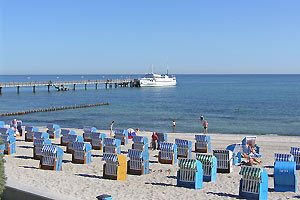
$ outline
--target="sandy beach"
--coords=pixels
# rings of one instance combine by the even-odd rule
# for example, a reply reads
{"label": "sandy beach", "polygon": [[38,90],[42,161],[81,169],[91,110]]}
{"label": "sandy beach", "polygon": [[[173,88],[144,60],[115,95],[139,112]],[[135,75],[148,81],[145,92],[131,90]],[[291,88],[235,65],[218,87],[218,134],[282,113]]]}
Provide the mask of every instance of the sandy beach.
{"label": "sandy beach", "polygon": [[[150,150],[150,174],[141,176],[129,175],[126,181],[107,180],[102,178],[103,171],[102,150],[92,150],[92,163],[88,165],[76,164],[71,163],[71,154],[64,153],[63,168],[60,172],[39,169],[39,161],[33,159],[33,142],[24,142],[24,136],[17,139],[17,152],[14,156],[9,155],[5,155],[5,172],[8,179],[6,183],[10,186],[15,187],[36,193],[55,199],[96,199],[97,195],[108,194],[112,195],[113,199],[212,199],[234,199],[238,198],[240,174],[238,174],[240,167],[235,166],[232,173],[228,174],[218,174],[216,183],[204,183],[203,189],[197,190],[184,188],[176,186],[176,174],[178,167],[158,163],[158,151],[154,151]],[[291,146],[300,146],[300,138],[295,136],[259,135],[257,138],[257,143],[261,148],[262,158],[262,162],[261,166],[266,168],[269,175],[273,174],[274,152],[288,153]],[[223,149],[230,144],[239,143],[245,135],[214,134],[210,134],[212,138],[212,149]],[[284,192],[273,192],[273,178],[269,176],[269,199],[300,199],[300,193]],[[190,133],[168,133],[168,142],[174,142],[175,138],[186,139],[194,142],[194,134]],[[121,147],[123,152],[127,152],[128,148],[131,148],[132,141],[130,140],[129,144]],[[147,132],[141,132],[140,135],[146,136],[150,139],[151,133]],[[52,144],[60,144],[59,139],[53,139]],[[74,129],[78,134],[82,134],[82,130]],[[300,177],[299,169],[296,174]],[[108,134],[108,131],[100,131],[103,132]],[[195,157],[195,152],[192,156]]]}

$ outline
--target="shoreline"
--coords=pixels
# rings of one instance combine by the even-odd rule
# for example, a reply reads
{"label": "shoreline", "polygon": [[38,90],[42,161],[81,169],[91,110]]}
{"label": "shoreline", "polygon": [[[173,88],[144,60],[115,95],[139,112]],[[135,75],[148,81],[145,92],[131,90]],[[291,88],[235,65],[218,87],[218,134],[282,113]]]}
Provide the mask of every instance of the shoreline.
{"label": "shoreline", "polygon": [[[24,134],[17,142],[17,152],[15,156],[5,155],[5,172],[8,178],[8,182],[13,184],[24,183],[31,186],[27,190],[37,190],[44,191],[47,197],[52,194],[66,196],[70,199],[93,199],[102,194],[107,194],[112,195],[113,199],[196,199],[206,198],[209,199],[233,199],[238,198],[238,189],[240,177],[239,172],[240,167],[234,166],[231,174],[217,174],[217,181],[213,183],[204,182],[203,189],[195,190],[176,186],[176,177],[178,166],[159,164],[157,160],[158,151],[149,150],[150,167],[151,171],[150,174],[139,176],[127,175],[127,181],[120,181],[103,179],[102,175],[103,171],[102,151],[98,150],[92,150],[92,161],[89,165],[75,164],[71,163],[71,154],[64,154],[64,158],[62,171],[58,172],[46,170],[42,170],[38,168],[39,160],[32,160],[32,142],[23,142]],[[261,147],[262,159],[261,167],[265,167],[270,176],[273,172],[274,153],[284,153],[288,152],[291,146],[299,146],[299,136],[257,135],[257,144]],[[213,149],[223,149],[227,146],[234,143],[239,143],[245,135],[243,134],[216,134],[210,134]],[[284,192],[272,192],[273,184],[273,178],[269,176],[269,199],[284,199],[296,197],[300,193]],[[191,140],[194,148],[194,133],[168,133],[168,141],[173,143],[175,138]],[[121,147],[124,153],[131,147],[132,141],[130,140],[129,144]],[[148,137],[150,140],[151,132],[141,132],[139,135]],[[82,134],[82,130],[70,128],[71,130],[75,130],[77,134]],[[54,139],[51,143],[59,144],[59,139]],[[109,134],[109,130],[99,130],[102,132]],[[300,177],[299,169],[296,174]]]}

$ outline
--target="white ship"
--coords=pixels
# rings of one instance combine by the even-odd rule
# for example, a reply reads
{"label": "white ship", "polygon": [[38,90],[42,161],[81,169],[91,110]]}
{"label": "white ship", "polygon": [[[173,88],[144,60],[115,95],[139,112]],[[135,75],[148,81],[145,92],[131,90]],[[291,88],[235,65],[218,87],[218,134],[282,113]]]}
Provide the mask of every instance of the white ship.
{"label": "white ship", "polygon": [[176,77],[174,76],[170,76],[167,74],[159,75],[161,74],[156,74],[152,72],[147,74],[143,77],[140,80],[140,86],[143,87],[154,87],[171,86],[176,86]]}

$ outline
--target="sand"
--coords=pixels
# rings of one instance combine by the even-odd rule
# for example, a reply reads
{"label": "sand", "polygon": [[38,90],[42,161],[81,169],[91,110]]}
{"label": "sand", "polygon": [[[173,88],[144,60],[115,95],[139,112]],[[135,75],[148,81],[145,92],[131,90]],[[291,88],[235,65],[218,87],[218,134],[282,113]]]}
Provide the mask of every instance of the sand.
{"label": "sand", "polygon": [[[108,194],[112,195],[113,199],[132,199],[136,200],[149,199],[234,199],[238,198],[240,174],[238,174],[240,167],[235,166],[232,173],[228,174],[218,174],[216,183],[205,182],[203,188],[199,190],[190,189],[176,186],[176,172],[179,167],[170,165],[160,164],[157,161],[158,151],[154,151],[150,150],[150,174],[141,176],[129,175],[126,181],[107,180],[102,178],[103,170],[102,151],[98,150],[93,150],[92,163],[88,165],[76,164],[71,163],[71,154],[64,154],[63,170],[59,172],[39,169],[39,161],[33,159],[33,142],[24,142],[24,136],[17,139],[17,152],[14,156],[8,155],[5,156],[5,170],[8,180],[8,185],[50,197],[54,199],[96,199],[97,195]],[[274,152],[288,153],[291,146],[300,146],[300,137],[292,136],[262,135],[257,137],[257,142],[261,149],[263,156],[261,166],[266,168],[269,175],[273,174]],[[224,149],[228,144],[238,143],[243,139],[244,135],[210,134],[212,138],[212,145],[213,149]],[[269,199],[300,199],[300,193],[286,192],[273,192],[273,178],[269,176]],[[186,139],[190,140],[194,142],[194,134],[188,133],[170,133],[168,136],[168,142],[174,142],[175,138]],[[122,151],[126,151],[131,147],[132,141],[130,140],[129,144],[122,147]],[[150,139],[151,133],[141,132],[141,135],[146,136]],[[51,143],[60,144],[59,139],[54,139]],[[73,129],[79,134],[82,134],[82,130]],[[299,169],[296,174],[300,177]],[[107,133],[109,131],[101,131]]]}

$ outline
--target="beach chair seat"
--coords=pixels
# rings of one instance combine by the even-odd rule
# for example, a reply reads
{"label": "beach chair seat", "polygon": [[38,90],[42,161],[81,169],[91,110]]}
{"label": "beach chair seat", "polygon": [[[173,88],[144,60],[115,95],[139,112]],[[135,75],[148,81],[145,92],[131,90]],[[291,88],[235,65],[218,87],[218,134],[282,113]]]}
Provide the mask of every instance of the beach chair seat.
{"label": "beach chair seat", "polygon": [[36,127],[30,126],[26,126],[25,129],[25,142],[33,142],[33,134],[34,132],[38,132],[40,130]]}
{"label": "beach chair seat", "polygon": [[47,124],[47,133],[49,134],[49,138],[52,139],[56,138],[60,138],[61,129],[59,125],[50,123],[51,124]]}
{"label": "beach chair seat", "polygon": [[124,155],[109,153],[104,153],[103,156],[102,160],[106,162],[104,163],[103,168],[103,178],[107,179],[120,180],[125,180],[127,179],[127,175],[126,173],[127,169],[127,165],[126,156]]}
{"label": "beach chair seat", "polygon": [[144,151],[144,150],[148,150],[149,146],[148,142],[148,138],[143,136],[133,136],[132,141],[133,141],[132,148],[132,149],[136,149]]}
{"label": "beach chair seat", "polygon": [[160,149],[158,157],[158,162],[162,164],[169,164],[176,165],[177,163],[177,145],[173,143],[163,142],[161,143],[160,144]]}
{"label": "beach chair seat", "polygon": [[62,163],[64,151],[59,147],[54,145],[43,145],[42,150],[42,157],[40,160],[40,168],[43,169],[49,170],[60,171],[62,170]]}
{"label": "beach chair seat", "polygon": [[217,161],[217,172],[220,173],[231,173],[233,170],[233,152],[229,150],[213,150],[213,155],[216,157]]}
{"label": "beach chair seat", "polygon": [[125,128],[124,130],[120,129],[114,129],[114,137],[115,139],[119,139],[121,141],[121,145],[125,145],[128,144],[128,132]]}
{"label": "beach chair seat", "polygon": [[127,167],[127,172],[128,174],[139,175],[148,174],[149,172],[149,154],[148,149],[143,151],[142,150],[134,149],[129,149],[128,152],[128,156],[130,159],[128,160]]}
{"label": "beach chair seat", "polygon": [[33,144],[34,145],[33,150],[33,158],[37,160],[40,160],[42,156],[42,147],[45,145],[51,145],[51,140],[47,138],[40,138],[38,139],[34,139]]}
{"label": "beach chair seat", "polygon": [[210,153],[212,149],[211,146],[211,137],[209,135],[199,134],[200,135],[195,135],[195,141],[196,139],[195,146],[195,152],[202,153]]}
{"label": "beach chair seat", "polygon": [[103,152],[106,153],[121,154],[121,140],[113,138],[104,138],[103,147]]}
{"label": "beach chair seat", "polygon": [[203,169],[202,164],[199,160],[195,159],[180,158],[178,163],[179,169],[177,172],[177,186],[189,188],[198,189],[202,189],[203,185]]}
{"label": "beach chair seat", "polygon": [[91,141],[92,149],[99,150],[103,150],[103,146],[104,138],[106,138],[106,134],[102,133],[92,133],[91,137]]}
{"label": "beach chair seat", "polygon": [[300,148],[298,147],[291,147],[290,153],[294,156],[294,159],[296,163],[296,170],[300,170]]}
{"label": "beach chair seat", "polygon": [[92,137],[92,133],[96,133],[97,132],[97,128],[95,127],[87,126],[83,128],[83,137],[85,142],[91,142],[92,140],[91,135]]}
{"label": "beach chair seat", "polygon": [[192,152],[192,142],[187,140],[177,139],[175,139],[175,143],[177,146],[177,157],[180,158],[178,157],[187,158],[191,158]]}
{"label": "beach chair seat", "polygon": [[5,134],[1,134],[0,136],[5,145],[4,154],[11,155],[16,153],[16,138],[12,135]]}
{"label": "beach chair seat", "polygon": [[92,152],[92,147],[90,143],[84,142],[74,142],[73,141],[72,146],[73,144],[72,163],[83,164],[89,164],[91,161]]}
{"label": "beach chair seat", "polygon": [[196,154],[196,159],[200,161],[202,163],[203,171],[203,181],[208,182],[212,182],[216,181],[217,175],[217,160],[215,156],[214,155],[199,153],[201,154]]}
{"label": "beach chair seat", "polygon": [[248,199],[252,199],[267,200],[268,198],[268,175],[265,169],[251,166],[242,166],[240,171],[239,173],[242,177],[240,181],[239,188],[239,196],[242,198]]}
{"label": "beach chair seat", "polygon": [[274,191],[277,192],[285,192],[289,191],[293,192],[297,192],[297,178],[296,167],[296,163],[294,160],[294,156],[291,154],[289,154],[275,153],[274,174]]}

